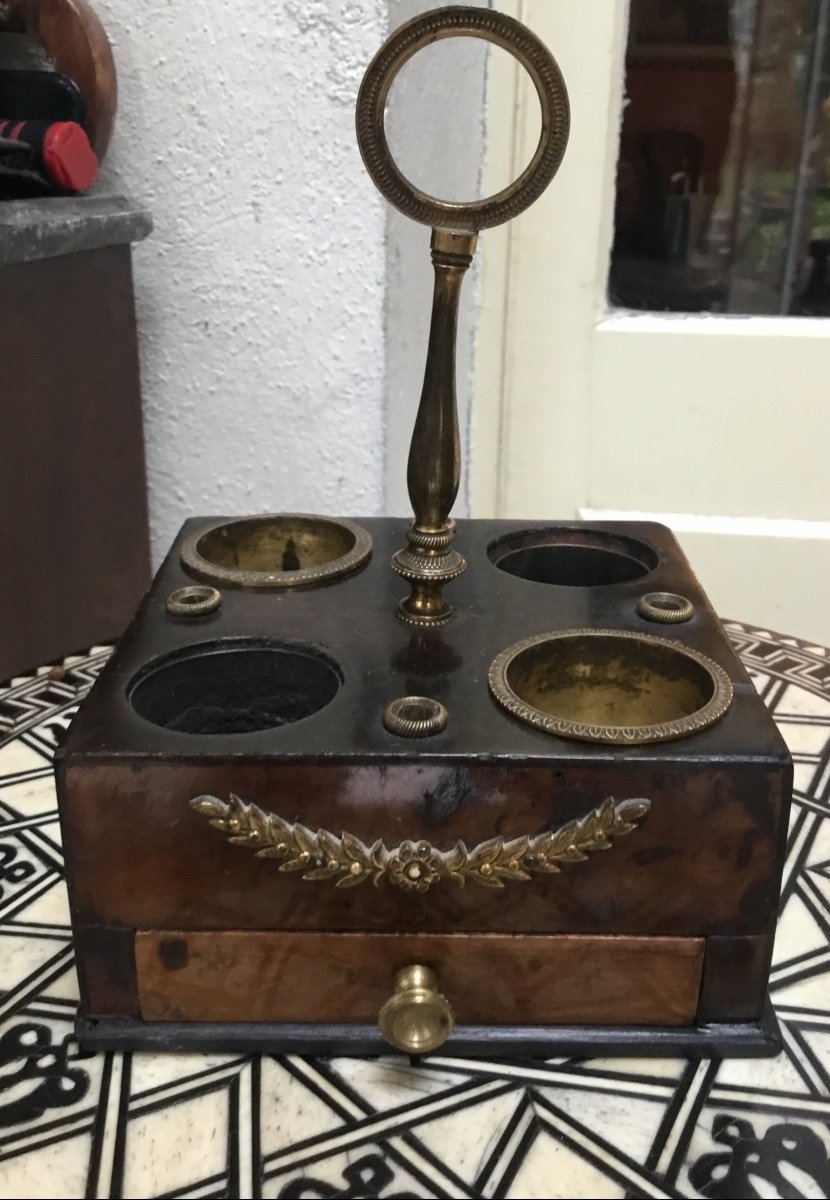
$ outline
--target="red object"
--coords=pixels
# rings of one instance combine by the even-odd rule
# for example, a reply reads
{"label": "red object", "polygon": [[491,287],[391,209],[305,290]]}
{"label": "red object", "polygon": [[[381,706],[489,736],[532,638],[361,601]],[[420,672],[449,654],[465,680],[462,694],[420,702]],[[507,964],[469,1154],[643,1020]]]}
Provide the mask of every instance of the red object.
{"label": "red object", "polygon": [[51,125],[44,136],[42,154],[44,166],[51,180],[61,188],[74,191],[85,191],[94,182],[99,165],[86,134],[79,124],[72,122],[61,122]]}
{"label": "red object", "polygon": [[0,121],[0,137],[30,146],[35,157],[34,166],[44,178],[61,190],[79,192],[88,189],[96,178],[99,163],[84,129],[77,122],[20,121],[13,123],[7,119]]}

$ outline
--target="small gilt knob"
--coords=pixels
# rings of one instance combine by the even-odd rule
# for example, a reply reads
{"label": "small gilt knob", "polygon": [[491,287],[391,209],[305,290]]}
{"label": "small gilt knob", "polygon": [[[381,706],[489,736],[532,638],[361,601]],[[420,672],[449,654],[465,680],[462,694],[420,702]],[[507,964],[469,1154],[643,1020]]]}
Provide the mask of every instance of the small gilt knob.
{"label": "small gilt knob", "polygon": [[411,965],[396,974],[394,993],[380,1009],[378,1024],[383,1037],[396,1048],[410,1055],[424,1054],[435,1050],[445,1042],[454,1029],[454,1015],[449,1003],[438,991],[438,979],[431,969],[422,965]]}

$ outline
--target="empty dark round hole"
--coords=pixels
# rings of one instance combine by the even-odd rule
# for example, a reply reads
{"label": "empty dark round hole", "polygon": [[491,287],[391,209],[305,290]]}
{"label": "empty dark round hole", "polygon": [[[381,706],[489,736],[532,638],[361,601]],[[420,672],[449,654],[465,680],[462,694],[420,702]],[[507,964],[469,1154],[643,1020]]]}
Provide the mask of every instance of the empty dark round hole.
{"label": "empty dark round hole", "polygon": [[489,556],[499,569],[518,578],[544,584],[575,587],[592,587],[625,583],[642,578],[657,566],[659,558],[651,547],[634,539],[596,532],[595,531],[549,530],[522,531],[495,542],[488,549]]}
{"label": "empty dark round hole", "polygon": [[212,598],[214,593],[214,589],[208,587],[190,586],[178,590],[177,597],[180,604],[187,604],[196,605]]}
{"label": "empty dark round hole", "polygon": [[405,720],[418,721],[431,719],[436,716],[440,708],[438,704],[425,699],[401,704],[396,708],[397,716]]}
{"label": "empty dark round hole", "polygon": [[335,663],[313,647],[241,640],[198,644],[159,659],[145,667],[128,687],[128,698],[136,713],[157,726],[189,734],[220,735],[254,732],[300,721],[329,705],[342,683],[342,675]]}

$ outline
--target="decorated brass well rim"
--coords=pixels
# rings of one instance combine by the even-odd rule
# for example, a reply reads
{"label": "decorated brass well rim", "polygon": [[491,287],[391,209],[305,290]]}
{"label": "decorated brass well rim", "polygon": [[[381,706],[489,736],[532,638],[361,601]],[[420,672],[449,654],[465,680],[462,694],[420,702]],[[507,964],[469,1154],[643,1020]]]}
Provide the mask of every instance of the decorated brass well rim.
{"label": "decorated brass well rim", "polygon": [[487,679],[493,696],[508,712],[527,724],[556,736],[609,744],[642,744],[680,739],[710,727],[727,712],[734,693],[728,674],[711,659],[675,640],[615,629],[572,629],[533,636],[502,651],[492,663]]}
{"label": "decorated brass well rim", "polygon": [[208,582],[246,588],[281,588],[319,583],[350,573],[371,556],[372,540],[366,529],[349,520],[305,513],[284,513],[240,517],[206,526],[187,538],[181,550],[181,564],[191,574]]}

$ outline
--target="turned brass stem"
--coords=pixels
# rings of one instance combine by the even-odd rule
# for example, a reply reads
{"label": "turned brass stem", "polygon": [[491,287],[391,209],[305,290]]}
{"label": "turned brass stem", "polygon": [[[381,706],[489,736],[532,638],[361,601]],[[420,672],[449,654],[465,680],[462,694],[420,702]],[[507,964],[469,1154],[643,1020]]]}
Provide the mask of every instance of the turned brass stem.
{"label": "turned brass stem", "polygon": [[426,533],[445,532],[449,515],[457,495],[460,479],[460,445],[456,398],[456,336],[461,286],[475,249],[476,235],[435,229],[432,234],[431,247],[435,278],[430,332],[423,386],[408,459],[407,482],[417,530]]}
{"label": "turned brass stem", "polygon": [[408,491],[415,518],[408,534],[408,546],[393,557],[392,567],[411,583],[411,594],[400,602],[399,616],[409,623],[421,625],[442,624],[452,616],[453,608],[443,597],[443,585],[459,575],[467,565],[462,556],[452,549],[455,527],[449,516],[459,490],[461,457],[456,397],[456,337],[461,286],[475,250],[477,234],[433,229],[431,247],[435,278],[430,332],[422,393],[411,442],[407,472]]}

